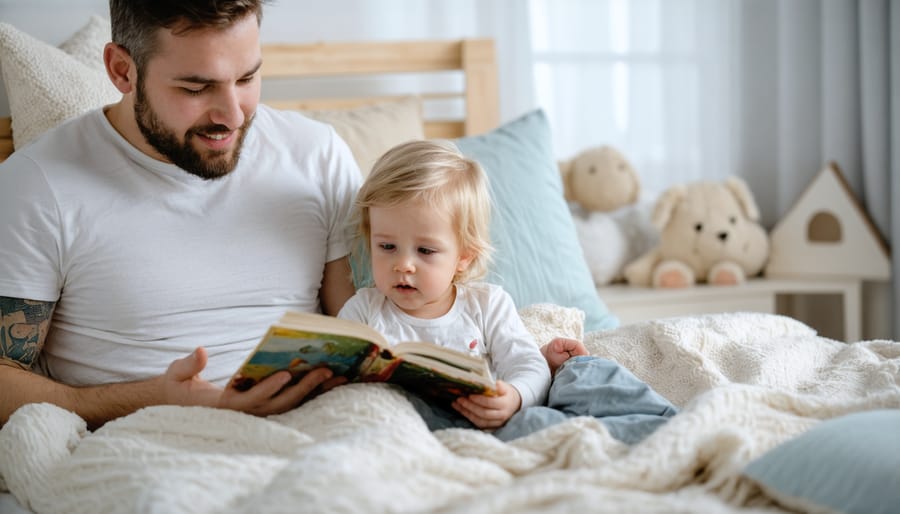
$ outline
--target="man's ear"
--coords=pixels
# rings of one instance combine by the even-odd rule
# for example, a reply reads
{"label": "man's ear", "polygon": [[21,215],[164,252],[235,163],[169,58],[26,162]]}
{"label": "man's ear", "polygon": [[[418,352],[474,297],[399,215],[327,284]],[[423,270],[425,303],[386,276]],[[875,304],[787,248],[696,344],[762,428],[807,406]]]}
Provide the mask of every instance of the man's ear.
{"label": "man's ear", "polygon": [[103,55],[105,67],[109,78],[115,87],[123,94],[127,94],[133,92],[136,85],[137,75],[135,63],[126,49],[115,43],[111,42],[105,45]]}

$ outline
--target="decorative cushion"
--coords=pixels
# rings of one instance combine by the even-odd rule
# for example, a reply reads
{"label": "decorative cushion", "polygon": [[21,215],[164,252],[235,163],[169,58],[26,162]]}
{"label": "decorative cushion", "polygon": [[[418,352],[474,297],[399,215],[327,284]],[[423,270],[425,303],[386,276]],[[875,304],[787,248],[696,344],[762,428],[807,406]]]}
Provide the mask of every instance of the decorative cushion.
{"label": "decorative cushion", "polygon": [[874,514],[896,512],[900,503],[900,409],[860,412],[824,421],[797,437],[783,443],[749,464],[744,471],[745,475],[758,483],[764,491],[785,506],[803,511],[825,511]]}
{"label": "decorative cushion", "polygon": [[558,337],[565,337],[580,340],[584,340],[584,311],[571,307],[565,307],[553,304],[542,303],[540,304],[530,304],[517,310],[526,328],[534,338],[538,346],[543,346]]}
{"label": "decorative cushion", "polygon": [[565,201],[557,164],[553,154],[550,128],[543,110],[536,110],[483,135],[460,138],[455,141],[464,154],[480,162],[489,177],[494,203],[490,237],[497,251],[487,280],[502,286],[510,293],[519,308],[538,303],[549,303],[581,309],[585,314],[584,331],[615,328],[619,323],[599,298],[578,240],[572,217]]}
{"label": "decorative cushion", "polygon": [[393,101],[387,101],[350,109],[303,111],[309,117],[330,124],[349,146],[364,176],[367,176],[376,160],[389,149],[398,144],[411,140],[424,139],[424,127],[420,100],[416,97],[406,97]]}
{"label": "decorative cushion", "polygon": [[102,59],[103,46],[110,40],[110,26],[108,21],[98,16],[92,16],[86,25],[58,48],[38,40],[5,23],[0,23],[0,67],[9,102],[15,148],[20,148],[42,133],[65,120],[97,107],[118,101],[122,96],[107,78]]}

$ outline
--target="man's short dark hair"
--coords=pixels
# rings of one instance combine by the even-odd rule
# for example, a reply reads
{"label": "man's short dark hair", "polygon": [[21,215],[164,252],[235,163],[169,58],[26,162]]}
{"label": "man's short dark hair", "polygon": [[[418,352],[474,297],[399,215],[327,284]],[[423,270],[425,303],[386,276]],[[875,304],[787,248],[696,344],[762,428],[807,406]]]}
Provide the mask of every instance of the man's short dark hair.
{"label": "man's short dark hair", "polygon": [[109,5],[112,30],[112,41],[127,50],[135,62],[139,74],[156,50],[158,29],[170,29],[176,34],[183,34],[194,30],[205,29],[227,28],[236,22],[251,14],[255,14],[259,23],[262,19],[262,6],[268,0],[110,0]]}

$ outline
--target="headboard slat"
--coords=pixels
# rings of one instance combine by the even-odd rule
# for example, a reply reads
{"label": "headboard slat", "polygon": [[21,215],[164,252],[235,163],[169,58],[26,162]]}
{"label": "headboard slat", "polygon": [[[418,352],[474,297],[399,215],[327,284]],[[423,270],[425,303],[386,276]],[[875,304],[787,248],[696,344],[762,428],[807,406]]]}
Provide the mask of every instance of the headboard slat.
{"label": "headboard slat", "polygon": [[454,139],[466,135],[465,128],[465,122],[461,121],[446,120],[444,121],[426,121],[424,131],[426,138]]}
{"label": "headboard slat", "polygon": [[466,135],[483,133],[496,127],[499,121],[498,80],[497,75],[495,49],[492,40],[480,39],[478,40],[466,40],[462,41],[463,62],[466,78],[466,108],[465,131]]}
{"label": "headboard slat", "polygon": [[261,71],[262,77],[307,77],[354,74],[377,74],[450,70],[463,69],[462,41],[412,41],[288,44],[263,45],[263,66]]}
{"label": "headboard slat", "polygon": [[461,100],[465,98],[462,93],[424,93],[413,95],[387,95],[332,98],[315,98],[280,100],[262,100],[265,104],[278,109],[295,110],[321,110],[348,109],[376,103],[400,100],[409,96],[416,96],[423,101],[438,100]]}

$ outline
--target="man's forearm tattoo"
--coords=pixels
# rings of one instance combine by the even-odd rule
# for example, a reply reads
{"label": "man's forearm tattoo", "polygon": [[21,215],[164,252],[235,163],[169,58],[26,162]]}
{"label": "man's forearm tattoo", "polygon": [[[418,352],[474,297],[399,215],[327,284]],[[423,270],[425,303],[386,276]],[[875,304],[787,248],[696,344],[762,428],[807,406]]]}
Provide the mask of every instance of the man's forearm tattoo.
{"label": "man's forearm tattoo", "polygon": [[41,350],[50,322],[55,302],[45,302],[6,297],[0,296],[0,357],[15,361],[30,368],[34,365]]}

